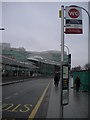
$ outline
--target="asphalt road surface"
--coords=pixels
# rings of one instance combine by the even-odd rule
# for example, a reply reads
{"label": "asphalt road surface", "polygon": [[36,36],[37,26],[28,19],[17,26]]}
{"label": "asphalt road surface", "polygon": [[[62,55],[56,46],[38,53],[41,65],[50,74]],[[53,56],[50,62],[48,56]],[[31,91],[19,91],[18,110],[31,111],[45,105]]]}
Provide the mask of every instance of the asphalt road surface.
{"label": "asphalt road surface", "polygon": [[48,107],[49,100],[50,94],[51,84],[51,80],[54,80],[50,78],[45,79],[43,78],[44,79],[39,78],[41,79],[36,79],[29,81],[23,82],[7,85],[2,87],[2,119],[5,120],[12,120],[10,119],[14,120],[18,119],[23,118],[27,120],[29,120],[29,118],[46,118]]}
{"label": "asphalt road surface", "polygon": [[[2,86],[2,102],[0,98],[0,111],[2,111],[2,120],[20,120],[21,117],[21,120],[32,120],[31,118],[35,119],[36,118],[57,118],[57,119],[62,117],[61,115],[62,111],[60,103],[60,83],[58,87],[55,87],[53,83],[53,78],[40,78],[31,80],[31,79],[25,82],[21,82],[13,84]],[[73,89],[71,89],[72,84],[71,83],[72,79],[70,79],[69,92],[69,104],[63,107],[63,117],[66,118],[87,118],[88,116],[88,92],[84,92],[80,91],[78,93]]]}

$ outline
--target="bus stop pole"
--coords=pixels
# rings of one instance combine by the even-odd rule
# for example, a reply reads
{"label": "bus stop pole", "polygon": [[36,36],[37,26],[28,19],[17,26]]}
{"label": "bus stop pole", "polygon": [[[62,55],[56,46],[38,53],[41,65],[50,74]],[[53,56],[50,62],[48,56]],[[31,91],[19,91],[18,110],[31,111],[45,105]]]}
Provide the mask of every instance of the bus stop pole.
{"label": "bus stop pole", "polygon": [[61,62],[64,62],[64,6],[61,6]]}
{"label": "bus stop pole", "polygon": [[88,65],[90,62],[90,51],[89,53],[90,49],[90,2],[89,0],[88,7],[88,14],[89,20],[88,18],[89,23],[88,30]]}
{"label": "bus stop pole", "polygon": [[61,93],[60,98],[61,96],[60,100],[61,98],[61,112],[62,110],[61,116],[63,119],[63,111],[62,98],[62,82],[63,78],[62,73],[62,67],[64,60],[64,6],[62,4],[61,9],[61,65],[60,69],[61,77],[61,82],[60,91],[61,89],[60,93],[61,91],[60,95]]}

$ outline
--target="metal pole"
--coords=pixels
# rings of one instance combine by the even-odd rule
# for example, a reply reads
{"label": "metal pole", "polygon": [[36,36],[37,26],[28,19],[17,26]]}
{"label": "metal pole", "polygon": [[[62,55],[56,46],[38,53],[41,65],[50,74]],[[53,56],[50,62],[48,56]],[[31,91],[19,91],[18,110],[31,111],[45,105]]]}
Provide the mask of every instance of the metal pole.
{"label": "metal pole", "polygon": [[61,91],[60,95],[61,99],[60,97],[61,103],[60,101],[61,105],[61,118],[63,118],[63,111],[62,98],[62,82],[63,78],[62,73],[62,67],[64,60],[64,6],[61,6],[61,69],[60,67],[61,72],[60,70],[61,76],[61,80],[60,89],[61,89],[60,93]]}
{"label": "metal pole", "polygon": [[88,63],[90,63],[90,17],[89,15],[89,20],[88,33]]}
{"label": "metal pole", "polygon": [[88,22],[89,20],[88,32],[88,63],[90,63],[90,2],[89,0],[88,7],[89,17]]}
{"label": "metal pole", "polygon": [[65,61],[64,60],[64,6],[61,6],[61,62]]}

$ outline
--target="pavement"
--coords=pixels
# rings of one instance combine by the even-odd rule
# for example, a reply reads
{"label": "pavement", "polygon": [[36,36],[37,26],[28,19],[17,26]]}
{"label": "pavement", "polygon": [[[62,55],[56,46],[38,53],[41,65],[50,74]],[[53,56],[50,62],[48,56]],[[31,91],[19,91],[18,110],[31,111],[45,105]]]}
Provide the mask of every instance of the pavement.
{"label": "pavement", "polygon": [[63,113],[63,117],[66,118],[87,118],[88,120],[88,115],[89,111],[87,110],[89,110],[88,107],[89,101],[88,97],[90,96],[90,92],[89,94],[86,90],[86,92],[81,91],[77,92],[76,91],[75,89],[72,89],[73,83],[72,84],[73,78],[71,78],[69,82],[69,104],[65,106],[64,106],[63,110],[64,108],[63,112],[64,111]]}
{"label": "pavement", "polygon": [[35,77],[27,78],[22,78],[24,77],[20,78],[18,76],[15,80],[15,77],[12,77],[8,78],[2,79],[2,82],[0,82],[0,86],[2,86],[12,84],[22,82],[24,82],[28,80],[32,80],[37,79]]}
{"label": "pavement", "polygon": [[[69,104],[64,106],[63,107],[63,118],[88,118],[88,97],[90,97],[90,93],[86,92],[82,92],[82,91],[77,92],[73,89],[72,85],[73,87],[72,83],[73,79],[70,79],[69,86]],[[59,83],[59,87],[55,87],[53,83],[53,82],[52,80],[51,87],[51,91],[49,103],[48,108],[47,114],[47,118],[61,118],[61,108],[62,106],[60,104],[60,85]],[[25,81],[23,80],[16,81],[16,80],[12,82],[3,83],[2,85],[12,84],[13,83]]]}
{"label": "pavement", "polygon": [[55,88],[52,81],[52,85],[51,92],[49,103],[47,115],[47,118],[60,118],[62,117],[61,115],[63,114],[63,118],[88,118],[88,96],[90,96],[90,94],[87,93],[89,92],[81,92],[83,91],[76,92],[76,90],[72,89],[73,87],[73,78],[71,78],[69,82],[69,104],[64,106],[63,105],[63,110],[61,114],[61,108],[62,106],[60,104],[60,84],[58,88]]}
{"label": "pavement", "polygon": [[57,87],[54,86],[54,82],[52,80],[51,87],[51,91],[49,103],[47,114],[47,118],[60,118],[60,85]]}

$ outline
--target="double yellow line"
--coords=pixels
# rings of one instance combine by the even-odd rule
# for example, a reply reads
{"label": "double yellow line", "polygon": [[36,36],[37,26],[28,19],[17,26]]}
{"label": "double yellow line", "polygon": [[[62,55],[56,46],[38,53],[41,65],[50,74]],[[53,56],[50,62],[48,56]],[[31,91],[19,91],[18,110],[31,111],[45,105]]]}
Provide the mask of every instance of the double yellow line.
{"label": "double yellow line", "polygon": [[49,82],[46,88],[43,93],[38,102],[34,108],[29,116],[28,120],[33,120],[35,116],[35,115],[37,112],[44,97],[49,87],[50,83],[51,82]]}

